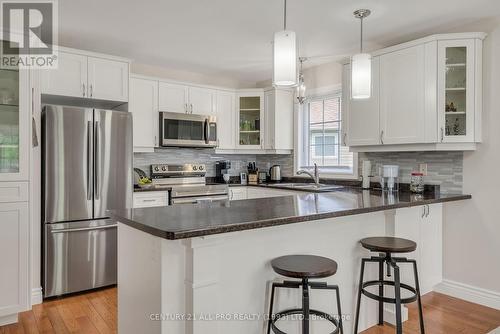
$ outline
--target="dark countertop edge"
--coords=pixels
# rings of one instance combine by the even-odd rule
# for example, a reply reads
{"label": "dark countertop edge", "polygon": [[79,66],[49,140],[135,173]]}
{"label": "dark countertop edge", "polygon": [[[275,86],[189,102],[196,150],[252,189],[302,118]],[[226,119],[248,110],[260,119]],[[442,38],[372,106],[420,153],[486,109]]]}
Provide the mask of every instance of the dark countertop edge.
{"label": "dark countertop edge", "polygon": [[171,187],[162,187],[161,189],[157,188],[138,188],[134,187],[133,190],[133,192],[141,193],[142,192],[156,192],[169,191],[173,188]]}
{"label": "dark countertop edge", "polygon": [[277,218],[229,225],[217,226],[196,230],[192,230],[184,232],[168,232],[147,226],[114,214],[113,212],[110,212],[110,216],[119,222],[155,236],[169,240],[173,240],[186,239],[196,237],[234,232],[269,227],[284,225],[303,222],[354,215],[411,207],[471,199],[472,195],[455,195],[453,196],[437,199],[421,200],[417,202],[394,204],[375,207],[350,209],[339,211],[314,214],[303,216],[297,216]]}

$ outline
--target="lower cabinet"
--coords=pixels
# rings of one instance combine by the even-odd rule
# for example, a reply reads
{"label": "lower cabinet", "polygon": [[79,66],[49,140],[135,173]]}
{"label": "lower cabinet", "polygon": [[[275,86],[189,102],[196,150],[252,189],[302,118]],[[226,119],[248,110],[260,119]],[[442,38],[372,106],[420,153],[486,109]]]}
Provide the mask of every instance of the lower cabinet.
{"label": "lower cabinet", "polygon": [[[408,254],[404,254],[405,257],[416,259],[419,277],[419,281],[422,295],[433,290],[434,286],[442,281],[442,212],[443,208],[442,204],[434,204],[432,205],[415,207],[411,208],[399,209],[396,214],[395,236],[412,240],[417,243],[417,250]],[[409,264],[402,264],[401,276],[402,282],[414,284],[413,272]]]}
{"label": "lower cabinet", "polygon": [[230,193],[229,194],[230,200],[242,200],[249,199],[264,198],[285,196],[289,196],[294,195],[300,193],[304,193],[290,190],[276,189],[271,189],[263,187],[242,186],[240,187],[230,187],[229,189]]}
{"label": "lower cabinet", "polygon": [[133,207],[135,208],[158,207],[169,206],[169,195],[168,191],[151,191],[149,192],[134,192],[133,197]]}
{"label": "lower cabinet", "polygon": [[0,317],[11,316],[19,312],[26,310],[29,304],[28,297],[29,285],[28,281],[29,251],[30,247],[29,242],[29,207],[28,202],[21,202],[17,203],[0,203],[0,266],[1,270],[0,279]]}

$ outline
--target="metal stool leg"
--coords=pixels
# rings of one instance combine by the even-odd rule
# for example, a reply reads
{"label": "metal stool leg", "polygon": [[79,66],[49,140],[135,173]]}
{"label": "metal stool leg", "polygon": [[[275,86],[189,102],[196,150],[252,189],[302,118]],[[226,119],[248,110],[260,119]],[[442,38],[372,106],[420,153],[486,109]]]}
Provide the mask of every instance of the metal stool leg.
{"label": "metal stool leg", "polygon": [[413,263],[414,271],[415,283],[415,287],[417,295],[417,300],[418,304],[419,312],[420,330],[421,334],[425,334],[425,330],[423,316],[423,310],[421,300],[419,282],[418,278],[417,265],[416,260],[410,260],[409,262]]}
{"label": "metal stool leg", "polygon": [[396,333],[398,334],[402,334],[402,327],[401,306],[401,299],[400,276],[399,267],[395,262],[391,262],[391,264],[394,270],[395,294],[395,302],[396,324]]}
{"label": "metal stool leg", "polygon": [[358,290],[358,295],[357,302],[355,319],[354,332],[356,334],[358,333],[359,316],[360,310],[361,294],[363,282],[364,274],[364,270],[367,259],[362,259],[361,267],[360,278]]}
{"label": "metal stool leg", "polygon": [[343,331],[342,317],[341,306],[340,297],[339,288],[337,285],[334,289],[336,290],[337,303],[337,307],[339,320],[338,319],[339,323],[340,333],[341,334],[345,333]]}
{"label": "metal stool leg", "polygon": [[308,280],[303,278],[302,283],[302,291],[303,289],[302,300],[303,318],[302,327],[302,334],[309,334],[309,289]]}
{"label": "metal stool leg", "polygon": [[[384,305],[383,301],[379,301],[379,312],[378,317],[379,315],[378,323],[379,325],[383,325],[384,321],[384,317],[383,310]],[[384,279],[384,262],[382,259],[379,263],[379,281],[383,281]],[[384,288],[383,284],[379,284],[379,296],[384,297]]]}
{"label": "metal stool leg", "polygon": [[276,283],[272,283],[271,297],[270,299],[269,314],[267,330],[267,334],[270,334],[271,332],[271,322],[273,314],[273,305],[274,301],[275,289],[277,284]]}

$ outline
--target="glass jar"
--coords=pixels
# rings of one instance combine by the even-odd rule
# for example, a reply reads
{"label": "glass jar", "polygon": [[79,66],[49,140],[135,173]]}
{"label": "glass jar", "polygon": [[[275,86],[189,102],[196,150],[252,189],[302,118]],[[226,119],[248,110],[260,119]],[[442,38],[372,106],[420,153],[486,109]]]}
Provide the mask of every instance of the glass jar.
{"label": "glass jar", "polygon": [[417,172],[413,172],[411,173],[410,186],[410,191],[414,193],[423,193],[424,191],[424,177],[423,173]]}

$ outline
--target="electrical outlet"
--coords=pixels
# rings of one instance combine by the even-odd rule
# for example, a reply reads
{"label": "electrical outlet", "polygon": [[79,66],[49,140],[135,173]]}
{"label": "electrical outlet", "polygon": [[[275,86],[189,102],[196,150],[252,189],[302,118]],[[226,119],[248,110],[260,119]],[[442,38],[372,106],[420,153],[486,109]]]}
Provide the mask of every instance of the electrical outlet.
{"label": "electrical outlet", "polygon": [[423,164],[419,164],[419,169],[420,173],[421,173],[425,176],[427,176],[427,164],[425,163],[421,163]]}

